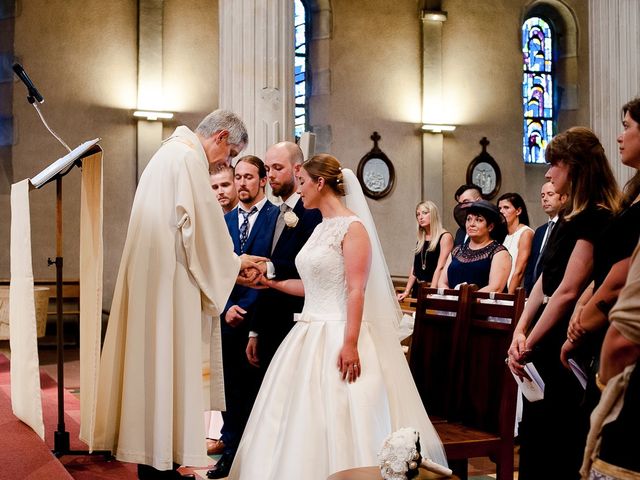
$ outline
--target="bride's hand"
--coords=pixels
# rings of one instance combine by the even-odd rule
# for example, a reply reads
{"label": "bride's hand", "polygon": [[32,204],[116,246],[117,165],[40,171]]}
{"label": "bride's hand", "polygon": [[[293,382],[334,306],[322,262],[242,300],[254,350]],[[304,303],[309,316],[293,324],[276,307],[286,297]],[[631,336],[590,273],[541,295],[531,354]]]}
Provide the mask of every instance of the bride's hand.
{"label": "bride's hand", "polygon": [[357,345],[351,345],[345,344],[341,349],[338,360],[338,367],[343,379],[350,383],[354,383],[361,374],[361,367],[357,347]]}

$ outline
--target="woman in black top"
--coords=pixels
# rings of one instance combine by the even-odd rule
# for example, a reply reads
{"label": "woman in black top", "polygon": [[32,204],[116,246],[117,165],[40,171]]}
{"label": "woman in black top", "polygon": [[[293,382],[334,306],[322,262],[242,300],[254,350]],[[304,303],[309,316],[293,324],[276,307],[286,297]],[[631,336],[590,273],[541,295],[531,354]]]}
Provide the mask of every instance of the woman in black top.
{"label": "woman in black top", "polygon": [[416,206],[416,219],[418,224],[417,241],[414,253],[414,262],[404,291],[398,295],[398,300],[402,301],[411,293],[412,297],[417,298],[420,286],[423,282],[428,282],[433,286],[437,285],[441,273],[447,258],[453,247],[453,236],[443,228],[438,208],[432,201],[423,201]]}
{"label": "woman in black top", "polygon": [[560,360],[560,351],[566,337],[569,319],[579,297],[592,279],[594,246],[599,240],[599,235],[619,209],[620,192],[601,144],[593,132],[583,127],[574,127],[554,137],[546,149],[546,159],[551,165],[546,175],[558,194],[567,194],[569,198],[561,219],[553,230],[542,258],[543,272],[534,287],[515,330],[507,361],[512,373],[525,378],[524,365],[532,361],[545,383],[544,399],[533,403],[524,400],[522,421],[519,426],[520,448],[519,480],[547,478],[577,479],[584,449],[588,422],[579,408],[584,396],[583,390],[570,371],[564,368]]}

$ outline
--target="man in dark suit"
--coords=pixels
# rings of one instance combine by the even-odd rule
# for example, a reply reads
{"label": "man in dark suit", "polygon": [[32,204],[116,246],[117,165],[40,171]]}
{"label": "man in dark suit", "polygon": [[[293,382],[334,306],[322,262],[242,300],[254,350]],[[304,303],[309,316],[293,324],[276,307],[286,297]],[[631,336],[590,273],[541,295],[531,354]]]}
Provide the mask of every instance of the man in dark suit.
{"label": "man in dark suit", "polygon": [[[206,473],[209,478],[223,478],[227,476],[257,393],[260,379],[255,370],[248,362],[245,353],[246,341],[249,330],[249,320],[260,290],[236,285],[232,291],[225,308],[221,315],[221,331],[226,410],[222,415],[224,423],[222,428],[220,441],[224,444],[222,457],[214,467]],[[239,159],[235,167],[234,177],[239,203],[237,207],[225,215],[225,220],[237,254],[250,253],[257,256],[268,257],[271,252],[271,242],[279,211],[266,197],[264,191],[267,180],[265,164],[257,157],[249,155]]]}
{"label": "man in dark suit", "polygon": [[[321,220],[321,213],[316,209],[309,210],[305,209],[298,193],[296,177],[303,162],[303,153],[296,144],[289,142],[281,142],[270,147],[265,156],[265,164],[267,168],[269,181],[273,194],[281,199],[280,214],[275,229],[270,260],[266,265],[265,274],[270,278],[283,279],[300,278],[295,265],[295,258],[301,248]],[[251,330],[246,349],[247,358],[251,364],[258,368],[261,376],[263,376],[277,348],[294,324],[293,315],[302,310],[304,298],[291,295],[272,289],[262,290],[251,323]]]}
{"label": "man in dark suit", "polygon": [[[482,191],[480,187],[474,184],[466,184],[460,186],[456,191],[454,197],[457,203],[457,206],[466,205],[482,199]],[[466,232],[463,227],[459,227],[456,232],[454,239],[454,247],[460,245],[466,241]]]}
{"label": "man in dark suit", "polygon": [[548,216],[548,221],[536,229],[533,238],[530,257],[529,257],[525,271],[524,280],[524,286],[527,296],[528,296],[540,275],[542,270],[539,260],[544,249],[552,229],[558,219],[559,213],[564,206],[567,196],[557,194],[552,183],[548,182],[541,187],[541,204],[543,209]]}

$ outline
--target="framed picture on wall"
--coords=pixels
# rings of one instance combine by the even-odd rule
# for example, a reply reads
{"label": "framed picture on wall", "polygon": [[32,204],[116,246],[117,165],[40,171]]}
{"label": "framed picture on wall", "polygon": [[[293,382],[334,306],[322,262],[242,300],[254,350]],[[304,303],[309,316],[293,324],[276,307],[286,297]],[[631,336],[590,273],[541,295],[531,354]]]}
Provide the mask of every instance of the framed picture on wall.
{"label": "framed picture on wall", "polygon": [[378,132],[373,132],[370,138],[374,141],[374,147],[362,157],[358,165],[357,172],[357,176],[362,187],[365,195],[374,199],[379,199],[385,197],[392,191],[395,181],[395,173],[393,165],[390,160],[386,155],[378,146],[378,142],[381,138]]}
{"label": "framed picture on wall", "polygon": [[497,163],[487,151],[487,147],[490,143],[485,136],[479,142],[482,146],[482,152],[472,160],[468,167],[466,177],[466,183],[469,184],[473,183],[481,188],[483,198],[489,200],[495,197],[499,191],[501,186],[501,174],[500,169]]}

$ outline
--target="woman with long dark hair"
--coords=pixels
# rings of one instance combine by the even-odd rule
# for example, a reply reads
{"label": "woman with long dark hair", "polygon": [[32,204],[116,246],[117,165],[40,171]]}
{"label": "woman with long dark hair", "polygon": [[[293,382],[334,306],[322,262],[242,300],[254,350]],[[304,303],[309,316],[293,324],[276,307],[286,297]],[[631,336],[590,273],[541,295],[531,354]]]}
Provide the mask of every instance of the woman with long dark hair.
{"label": "woman with long dark hair", "polygon": [[522,420],[519,427],[520,449],[519,480],[546,478],[578,479],[588,423],[580,409],[584,391],[571,372],[564,368],[560,360],[560,351],[566,337],[569,320],[578,299],[593,277],[594,245],[598,243],[600,234],[620,208],[620,192],[601,143],[593,132],[584,127],[574,127],[554,137],[546,149],[545,156],[550,165],[546,178],[552,182],[557,193],[569,195],[563,216],[553,231],[542,258],[543,272],[534,287],[515,330],[507,361],[512,373],[525,378],[524,364],[532,361],[545,383],[544,399],[534,402],[524,400]]}
{"label": "woman with long dark hair", "polygon": [[508,293],[514,293],[522,284],[527,263],[530,255],[534,232],[529,226],[529,219],[526,205],[523,198],[517,193],[505,193],[498,199],[497,204],[500,211],[505,218],[508,232],[502,243],[509,252],[512,258],[511,270],[507,282]]}

